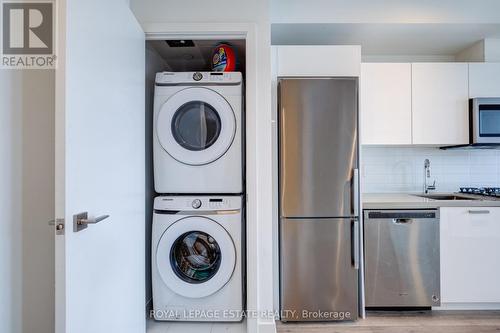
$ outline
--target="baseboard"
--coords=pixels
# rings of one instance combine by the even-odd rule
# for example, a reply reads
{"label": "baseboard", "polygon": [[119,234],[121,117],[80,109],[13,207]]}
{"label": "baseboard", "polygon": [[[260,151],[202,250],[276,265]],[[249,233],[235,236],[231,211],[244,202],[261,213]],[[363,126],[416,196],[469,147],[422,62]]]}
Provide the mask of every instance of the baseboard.
{"label": "baseboard", "polygon": [[276,333],[276,324],[274,320],[272,319],[268,319],[270,320],[259,320],[258,323],[258,332],[261,333]]}
{"label": "baseboard", "polygon": [[482,303],[476,302],[478,303],[442,303],[440,307],[433,307],[432,310],[440,311],[443,310],[500,310],[500,303],[488,302]]}

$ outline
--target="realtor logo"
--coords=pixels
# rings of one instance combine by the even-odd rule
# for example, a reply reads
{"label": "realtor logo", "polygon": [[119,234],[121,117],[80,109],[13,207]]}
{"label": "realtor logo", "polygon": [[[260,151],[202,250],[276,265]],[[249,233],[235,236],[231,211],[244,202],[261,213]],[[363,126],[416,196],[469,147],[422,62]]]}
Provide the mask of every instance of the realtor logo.
{"label": "realtor logo", "polygon": [[54,6],[53,2],[44,1],[34,2],[21,2],[3,1],[2,6],[2,59],[1,64],[3,68],[54,68],[55,63],[54,48]]}

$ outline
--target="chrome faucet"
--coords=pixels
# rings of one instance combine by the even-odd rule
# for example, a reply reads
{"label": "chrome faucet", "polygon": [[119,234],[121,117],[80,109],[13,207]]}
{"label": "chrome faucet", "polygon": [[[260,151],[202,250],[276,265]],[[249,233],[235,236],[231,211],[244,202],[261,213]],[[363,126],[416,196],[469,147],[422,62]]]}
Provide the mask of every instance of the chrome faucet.
{"label": "chrome faucet", "polygon": [[431,175],[430,172],[430,161],[429,159],[425,159],[424,162],[424,194],[428,194],[430,190],[436,190],[436,182],[435,179],[432,185],[428,185],[427,182]]}

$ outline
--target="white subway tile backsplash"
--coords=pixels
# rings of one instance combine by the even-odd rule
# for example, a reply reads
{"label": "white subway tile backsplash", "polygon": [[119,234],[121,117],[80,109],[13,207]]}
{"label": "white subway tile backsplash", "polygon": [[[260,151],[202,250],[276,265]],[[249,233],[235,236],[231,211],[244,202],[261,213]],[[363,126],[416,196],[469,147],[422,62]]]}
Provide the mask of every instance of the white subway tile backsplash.
{"label": "white subway tile backsplash", "polygon": [[366,147],[362,148],[362,170],[363,192],[368,193],[407,192],[417,192],[422,191],[424,178],[424,161],[427,157],[431,163],[431,183],[436,179],[437,192],[455,192],[462,186],[491,186],[500,187],[500,151],[492,150],[440,150],[436,148],[406,147]]}

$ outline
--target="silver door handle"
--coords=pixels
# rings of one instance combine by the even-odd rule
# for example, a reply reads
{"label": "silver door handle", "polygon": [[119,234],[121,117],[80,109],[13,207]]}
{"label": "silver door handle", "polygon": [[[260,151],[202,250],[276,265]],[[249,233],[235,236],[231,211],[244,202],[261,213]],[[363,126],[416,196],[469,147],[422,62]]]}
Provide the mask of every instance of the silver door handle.
{"label": "silver door handle", "polygon": [[353,186],[352,192],[353,198],[353,215],[358,216],[359,216],[359,170],[360,169],[357,168],[353,169],[353,178],[352,182]]}
{"label": "silver door handle", "polygon": [[354,269],[359,269],[359,255],[360,257],[359,250],[359,223],[357,219],[353,219],[355,220],[352,220],[352,242],[351,246],[352,256],[352,263],[354,267]]}
{"label": "silver door handle", "polygon": [[109,215],[103,215],[95,218],[89,219],[80,219],[76,222],[79,224],[94,224],[99,222],[109,217]]}
{"label": "silver door handle", "polygon": [[88,227],[89,224],[95,224],[100,222],[108,218],[110,216],[108,215],[104,215],[93,218],[89,218],[88,216],[88,212],[83,212],[73,216],[73,231],[76,232],[80,231]]}
{"label": "silver door handle", "polygon": [[468,213],[471,214],[488,214],[491,212],[488,210],[469,210]]}

